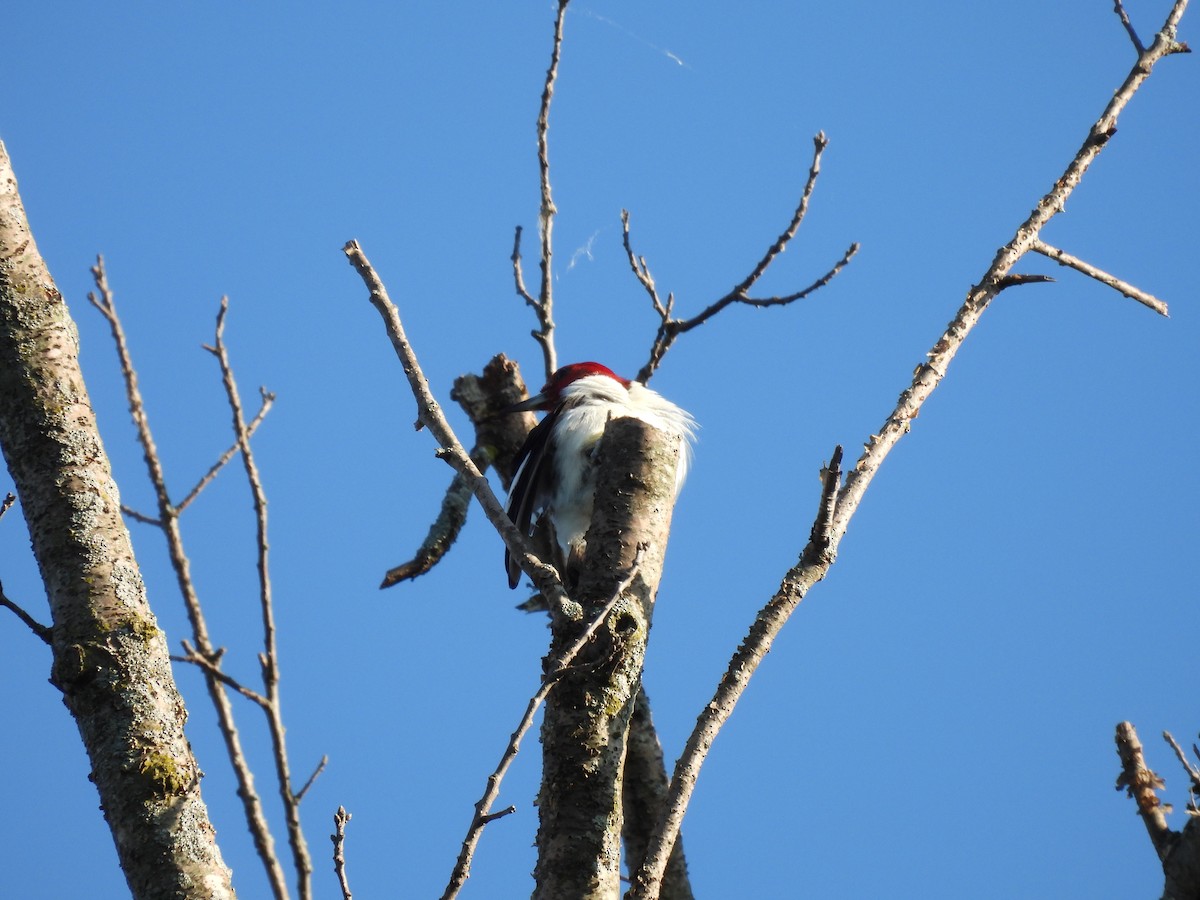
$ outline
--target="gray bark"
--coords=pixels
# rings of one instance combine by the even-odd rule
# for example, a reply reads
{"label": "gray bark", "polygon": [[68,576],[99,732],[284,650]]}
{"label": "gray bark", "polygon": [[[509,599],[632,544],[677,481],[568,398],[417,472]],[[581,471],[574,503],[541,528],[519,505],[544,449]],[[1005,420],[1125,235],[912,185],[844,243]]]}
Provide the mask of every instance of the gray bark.
{"label": "gray bark", "polygon": [[119,505],[119,499],[79,365],[77,330],[31,236],[7,152],[0,142],[0,445],[15,485],[48,596],[52,620],[52,678],[76,722],[92,766],[92,774],[132,895],[139,900],[234,897],[229,872],[222,860],[199,788],[201,773],[183,732],[186,710],[172,677],[166,643],[151,611]]}
{"label": "gray bark", "polygon": [[534,897],[543,900],[620,897],[620,849],[622,829],[622,791],[627,733],[639,689],[653,603],[661,574],[672,510],[678,443],[637,419],[616,419],[608,425],[600,447],[595,507],[576,595],[584,611],[580,622],[557,617],[552,624],[552,656],[562,652],[611,598],[627,576],[640,549],[640,568],[589,646],[584,649],[547,698],[542,732],[544,781],[539,798],[538,859]]}
{"label": "gray bark", "polygon": [[[628,871],[637,871],[645,858],[653,831],[665,814],[670,780],[666,771],[662,748],[652,718],[649,699],[643,688],[639,690],[630,725],[622,790],[624,809],[623,835]],[[682,837],[675,840],[659,894],[660,900],[694,900],[687,869]]]}

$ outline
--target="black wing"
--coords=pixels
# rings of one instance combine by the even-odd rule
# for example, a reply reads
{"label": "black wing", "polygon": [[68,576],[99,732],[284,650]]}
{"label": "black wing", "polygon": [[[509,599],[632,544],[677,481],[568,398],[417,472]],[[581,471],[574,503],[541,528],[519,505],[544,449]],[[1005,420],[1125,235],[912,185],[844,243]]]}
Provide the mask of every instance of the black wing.
{"label": "black wing", "polygon": [[[525,537],[531,536],[533,529],[533,517],[545,500],[546,489],[551,467],[548,461],[549,454],[548,450],[550,434],[560,411],[558,407],[544,417],[530,432],[516,457],[517,470],[508,499],[507,514]],[[505,563],[510,589],[516,587],[520,579],[521,571],[519,565],[506,547],[505,554]]]}

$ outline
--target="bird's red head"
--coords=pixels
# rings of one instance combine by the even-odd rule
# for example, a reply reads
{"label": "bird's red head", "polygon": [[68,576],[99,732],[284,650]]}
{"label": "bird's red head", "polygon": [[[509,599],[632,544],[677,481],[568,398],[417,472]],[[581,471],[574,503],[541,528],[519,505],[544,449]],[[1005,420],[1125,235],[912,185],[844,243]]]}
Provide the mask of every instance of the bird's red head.
{"label": "bird's red head", "polygon": [[626,387],[630,384],[629,380],[620,377],[607,367],[599,363],[590,361],[570,364],[560,368],[552,374],[539,393],[508,409],[507,412],[528,411],[546,411],[556,406],[561,401],[563,389],[579,379],[595,375],[601,375],[611,378]]}

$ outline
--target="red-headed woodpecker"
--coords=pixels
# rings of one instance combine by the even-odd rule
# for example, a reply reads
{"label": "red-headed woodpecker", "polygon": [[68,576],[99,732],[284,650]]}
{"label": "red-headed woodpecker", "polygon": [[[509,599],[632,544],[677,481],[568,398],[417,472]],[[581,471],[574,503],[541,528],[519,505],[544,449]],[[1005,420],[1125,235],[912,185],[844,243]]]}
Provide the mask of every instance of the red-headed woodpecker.
{"label": "red-headed woodpecker", "polygon": [[[539,512],[548,520],[551,538],[561,557],[556,561],[563,575],[578,570],[585,547],[585,536],[591,520],[596,479],[592,454],[610,418],[635,417],[658,429],[681,437],[675,485],[676,494],[682,486],[690,463],[691,445],[697,425],[691,415],[640,383],[623,379],[598,362],[581,362],[558,368],[539,393],[506,411],[544,411],[548,413],[529,434],[516,459],[517,468],[508,502],[507,514],[525,535],[531,535]],[[506,549],[505,561],[510,587],[517,586],[521,569]]]}

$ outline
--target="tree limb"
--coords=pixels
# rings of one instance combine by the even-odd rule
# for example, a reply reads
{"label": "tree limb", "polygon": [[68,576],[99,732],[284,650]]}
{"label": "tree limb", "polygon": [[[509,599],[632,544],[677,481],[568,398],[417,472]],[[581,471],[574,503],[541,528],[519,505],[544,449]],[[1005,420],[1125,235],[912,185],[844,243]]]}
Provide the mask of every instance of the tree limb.
{"label": "tree limb", "polygon": [[[232,426],[252,497],[255,514],[259,603],[262,622],[264,651],[259,655],[267,704],[259,704],[266,716],[270,733],[279,797],[284,809],[289,842],[301,900],[310,900],[312,893],[312,862],[300,821],[300,799],[293,787],[287,748],[279,684],[280,678],[272,586],[269,570],[269,553],[267,501],[249,439],[249,432],[224,337],[224,328],[229,305],[227,297],[223,296],[217,318],[214,346],[208,348],[218,360],[232,419]],[[259,389],[265,401],[268,394],[265,389]]]}
{"label": "tree limb", "polygon": [[[554,27],[554,37],[550,63],[546,74],[537,124],[537,141],[541,196],[539,220],[541,285],[538,301],[534,306],[541,328],[531,334],[542,347],[546,379],[558,368],[553,337],[553,255],[552,236],[554,220],[557,211],[552,197],[548,148],[549,114],[558,72],[566,10],[569,0],[559,0]],[[514,265],[519,266],[518,248],[514,246]],[[518,229],[516,239],[519,245],[520,233]]]}
{"label": "tree limb", "polygon": [[[475,427],[475,445],[468,455],[482,474],[493,464],[506,489],[513,475],[513,461],[535,420],[533,413],[498,415],[504,409],[526,398],[527,391],[517,364],[499,353],[485,366],[482,376],[467,374],[456,379],[451,395],[462,407]],[[464,475],[456,473],[443,499],[439,513],[414,557],[387,572],[380,587],[385,588],[426,573],[439,563],[453,545],[466,521],[473,490],[470,482]]]}
{"label": "tree limb", "polygon": [[[1158,798],[1157,792],[1165,787],[1164,781],[1146,765],[1142,746],[1133,725],[1122,721],[1116,728],[1116,745],[1122,768],[1116,782],[1116,790],[1125,790],[1134,801],[1162,866],[1164,877],[1163,900],[1191,900],[1200,895],[1200,818],[1193,812],[1180,833],[1167,826],[1166,815],[1172,809]],[[1194,790],[1197,783],[1197,772],[1186,760],[1171,736],[1164,732],[1164,737],[1176,752],[1189,775],[1190,787]]]}
{"label": "tree limb", "polygon": [[666,868],[701,767],[718,732],[728,719],[756,669],[768,652],[775,638],[812,586],[823,578],[837,556],[830,532],[840,484],[842,448],[837,446],[828,466],[823,469],[823,487],[809,541],[796,564],[785,576],[777,592],[758,614],[746,637],[732,658],[712,700],[704,707],[676,765],[661,818],[649,842],[645,860],[637,873],[633,875],[627,898],[659,898]]}
{"label": "tree limb", "polygon": [[622,210],[623,242],[632,271],[649,295],[653,308],[660,318],[660,324],[647,362],[638,373],[636,380],[646,384],[678,336],[703,324],[722,310],[735,303],[761,308],[788,304],[804,298],[829,283],[850,262],[861,246],[854,242],[832,268],[808,287],[790,294],[756,298],[751,297],[749,292],[795,236],[806,215],[810,199],[820,172],[820,162],[828,141],[823,131],[814,137],[814,153],[807,180],[791,220],[786,228],[769,247],[749,274],[729,292],[689,319],[673,318],[674,294],[669,294],[666,303],[662,302],[644,257],[635,254],[631,246],[628,211]]}
{"label": "tree limb", "polygon": [[1125,296],[1135,300],[1164,316],[1168,316],[1168,308],[1167,304],[1150,294],[1076,257],[1046,243],[1036,238],[1030,245],[1029,249],[1045,256],[1063,265],[1074,269],[1116,290]]}
{"label": "tree limb", "polygon": [[497,530],[505,544],[552,606],[567,610],[575,607],[566,595],[555,569],[532,553],[519,529],[511,522],[487,481],[454,433],[433,394],[404,331],[397,308],[388,295],[385,287],[357,242],[352,240],[344,246],[343,251],[370,291],[370,301],[381,315],[387,332],[413,392],[418,408],[417,428],[427,427],[441,447],[440,455],[466,479],[489,520]]}
{"label": "tree limb", "polygon": [[237,727],[231,702],[224,688],[231,687],[261,705],[263,698],[220,671],[219,662],[223,651],[217,649],[209,636],[206,619],[190,572],[190,562],[185,551],[179,517],[183,504],[176,506],[171,502],[164,471],[149,423],[130,350],[107,278],[103,257],[99,256],[91,271],[99,294],[89,294],[89,300],[108,321],[125,382],[127,399],[158,506],[158,519],[149,519],[135,513],[135,518],[150,522],[161,530],[166,540],[169,558],[189,622],[195,648],[184,642],[187,661],[200,667],[204,673],[207,692],[217,715],[217,722],[238,786],[237,795],[241,799],[245,820],[275,900],[285,900],[289,895],[286,879],[275,849],[274,840]]}
{"label": "tree limb", "polygon": [[627,575],[616,588],[607,603],[599,610],[573,643],[558,656],[551,657],[547,663],[540,687],[531,698],[522,719],[511,736],[498,765],[488,779],[484,794],[476,804],[474,816],[450,879],[441,900],[452,900],[457,897],[470,875],[470,867],[484,827],[492,821],[516,811],[513,805],[497,813],[491,813],[491,806],[498,796],[501,783],[519,752],[521,742],[532,725],[537,711],[563,675],[570,671],[577,656],[592,640],[632,582],[641,563],[642,554],[638,553]]}
{"label": "tree limb", "polygon": [[837,548],[866,489],[888,453],[909,430],[922,405],[943,378],[950,363],[992,299],[1010,284],[1013,266],[1031,248],[1045,224],[1065,207],[1065,202],[1116,129],[1117,118],[1160,59],[1187,48],[1175,41],[1175,29],[1188,1],[1177,0],[1151,47],[1142,54],[1089,133],[1067,169],[1005,246],[1000,249],[978,285],[972,287],[957,315],[914,374],[912,385],[901,394],[898,404],[878,434],[872,435],[841,490],[830,492],[830,476],[826,475],[821,512],[797,566],[786,574],[778,592],[760,613],[733,659],[712,701],[701,714],[676,768],[671,787],[672,803],[651,846],[644,869],[635,876],[627,896],[631,900],[657,899],[666,861],[707,750],[779,629],[812,585],[821,580],[836,557]]}
{"label": "tree limb", "polygon": [[44,579],[52,619],[53,681],[75,721],[90,762],[90,780],[95,784],[131,894],[138,900],[235,897],[199,787],[200,769],[184,733],[185,708],[172,675],[167,645],[150,608],[129,535],[120,514],[117,490],[79,363],[77,329],[32,236],[6,149],[0,142],[0,443],[29,528],[33,551]]}

